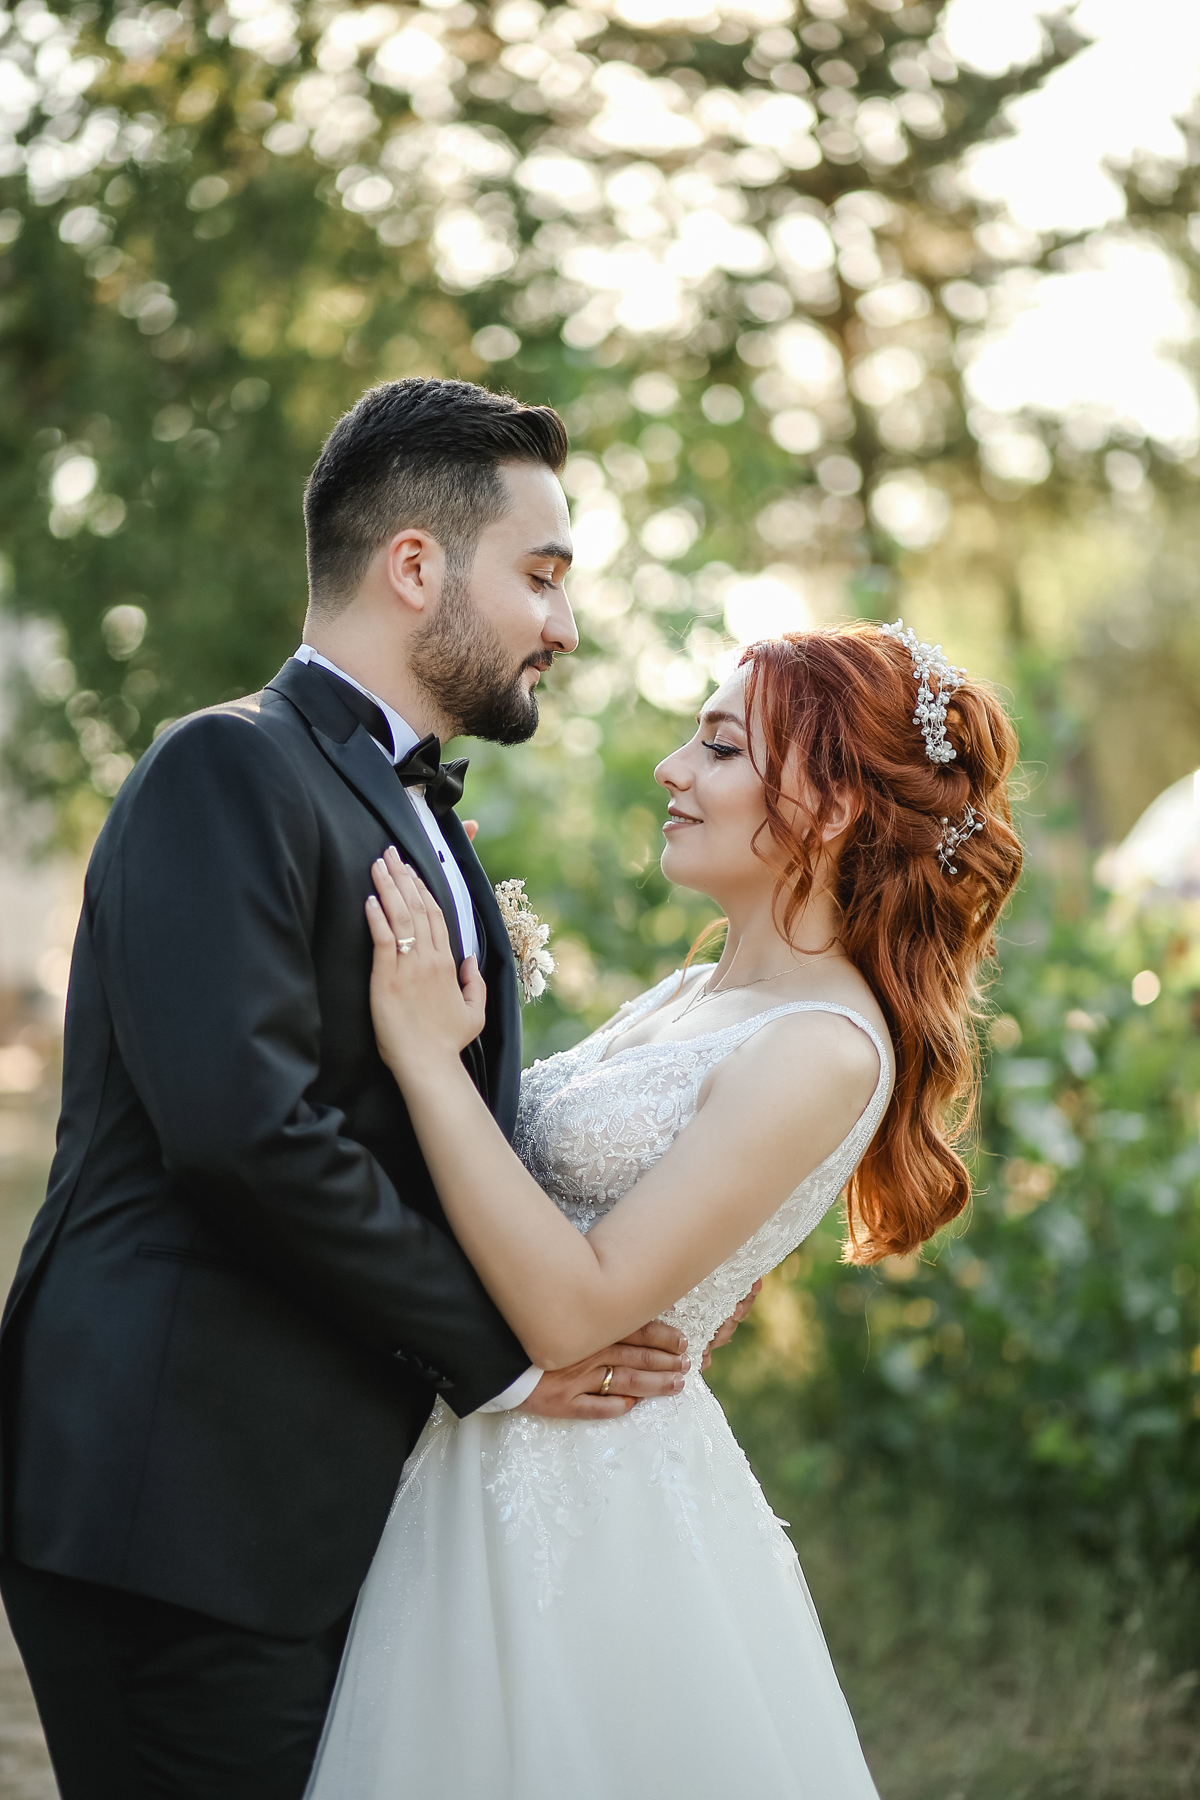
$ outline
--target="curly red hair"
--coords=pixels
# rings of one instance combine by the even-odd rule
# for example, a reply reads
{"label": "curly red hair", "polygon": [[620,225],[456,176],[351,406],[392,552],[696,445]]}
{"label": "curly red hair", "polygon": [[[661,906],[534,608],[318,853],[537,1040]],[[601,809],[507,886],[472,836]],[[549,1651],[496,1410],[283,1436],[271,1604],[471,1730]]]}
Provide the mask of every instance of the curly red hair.
{"label": "curly red hair", "polygon": [[[847,1190],[847,1260],[864,1263],[911,1252],[962,1211],[970,1197],[970,1176],[957,1150],[973,1119],[978,1092],[981,965],[995,954],[994,928],[1020,873],[1023,855],[1010,818],[1009,779],[1019,753],[1015,730],[997,697],[982,683],[966,679],[949,701],[946,734],[957,755],[949,764],[932,763],[913,715],[915,687],[909,651],[874,625],[857,622],[756,643],[745,652],[747,720],[755,719],[764,739],[763,778],[772,863],[780,867],[776,901],[785,937],[811,892],[825,826],[839,798],[851,795],[857,814],[839,842],[832,890],[840,912],[839,936],[848,957],[868,982],[886,1017],[896,1056],[896,1087],[885,1118]],[[955,875],[945,872],[937,857],[945,821],[955,822],[969,803],[985,826],[954,849]],[[795,807],[796,768],[806,784],[805,806]]]}

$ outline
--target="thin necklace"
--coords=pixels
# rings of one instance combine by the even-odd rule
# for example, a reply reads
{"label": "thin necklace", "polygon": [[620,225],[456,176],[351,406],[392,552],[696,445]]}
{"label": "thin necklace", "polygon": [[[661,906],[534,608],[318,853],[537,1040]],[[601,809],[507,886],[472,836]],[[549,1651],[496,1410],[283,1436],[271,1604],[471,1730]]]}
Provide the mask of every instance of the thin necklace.
{"label": "thin necklace", "polygon": [[[767,982],[800,970],[785,968],[762,977],[736,984],[729,984],[713,987],[711,977],[695,991],[678,1017],[677,1022],[687,1016],[696,1006],[730,991],[736,991]],[[837,954],[832,949],[810,956],[810,963],[827,959]]]}

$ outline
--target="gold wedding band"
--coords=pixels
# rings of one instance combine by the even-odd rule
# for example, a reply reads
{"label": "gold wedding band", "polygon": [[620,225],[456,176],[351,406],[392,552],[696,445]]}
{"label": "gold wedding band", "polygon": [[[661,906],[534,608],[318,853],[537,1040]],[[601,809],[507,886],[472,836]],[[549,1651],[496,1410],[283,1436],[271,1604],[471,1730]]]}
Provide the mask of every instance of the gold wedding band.
{"label": "gold wedding band", "polygon": [[614,1367],[606,1364],[606,1370],[604,1378],[599,1389],[599,1394],[604,1397],[609,1393],[614,1376]]}
{"label": "gold wedding band", "polygon": [[396,947],[399,954],[403,955],[409,953],[416,941],[415,936],[396,940]]}

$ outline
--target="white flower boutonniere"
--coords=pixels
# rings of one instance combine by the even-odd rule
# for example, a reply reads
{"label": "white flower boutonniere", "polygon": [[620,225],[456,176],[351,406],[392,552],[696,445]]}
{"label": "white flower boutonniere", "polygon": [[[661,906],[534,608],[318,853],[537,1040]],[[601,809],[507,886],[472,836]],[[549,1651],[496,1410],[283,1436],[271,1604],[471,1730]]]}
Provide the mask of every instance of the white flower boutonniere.
{"label": "white flower boutonniere", "polygon": [[509,938],[515,960],[523,999],[527,1003],[545,992],[546,977],[554,973],[556,964],[547,947],[550,930],[531,909],[525,894],[525,880],[513,879],[496,884],[494,891]]}

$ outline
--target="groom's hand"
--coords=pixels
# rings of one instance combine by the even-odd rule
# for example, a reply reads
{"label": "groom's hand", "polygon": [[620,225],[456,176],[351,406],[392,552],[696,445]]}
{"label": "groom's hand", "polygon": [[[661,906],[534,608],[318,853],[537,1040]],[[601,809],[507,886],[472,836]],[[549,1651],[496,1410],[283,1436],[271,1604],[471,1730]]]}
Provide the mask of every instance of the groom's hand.
{"label": "groom's hand", "polygon": [[726,1345],[732,1338],[738,1326],[749,1313],[762,1288],[762,1279],[755,1281],[750,1291],[738,1305],[733,1313],[718,1329],[706,1348],[701,1365],[702,1370],[707,1370],[711,1363],[713,1351]]}
{"label": "groom's hand", "polygon": [[[545,1374],[519,1410],[546,1417],[596,1420],[619,1416],[629,1411],[640,1399],[680,1393],[689,1365],[686,1339],[671,1327],[654,1321],[626,1339],[568,1367]],[[610,1367],[613,1375],[606,1395],[599,1393]]]}

